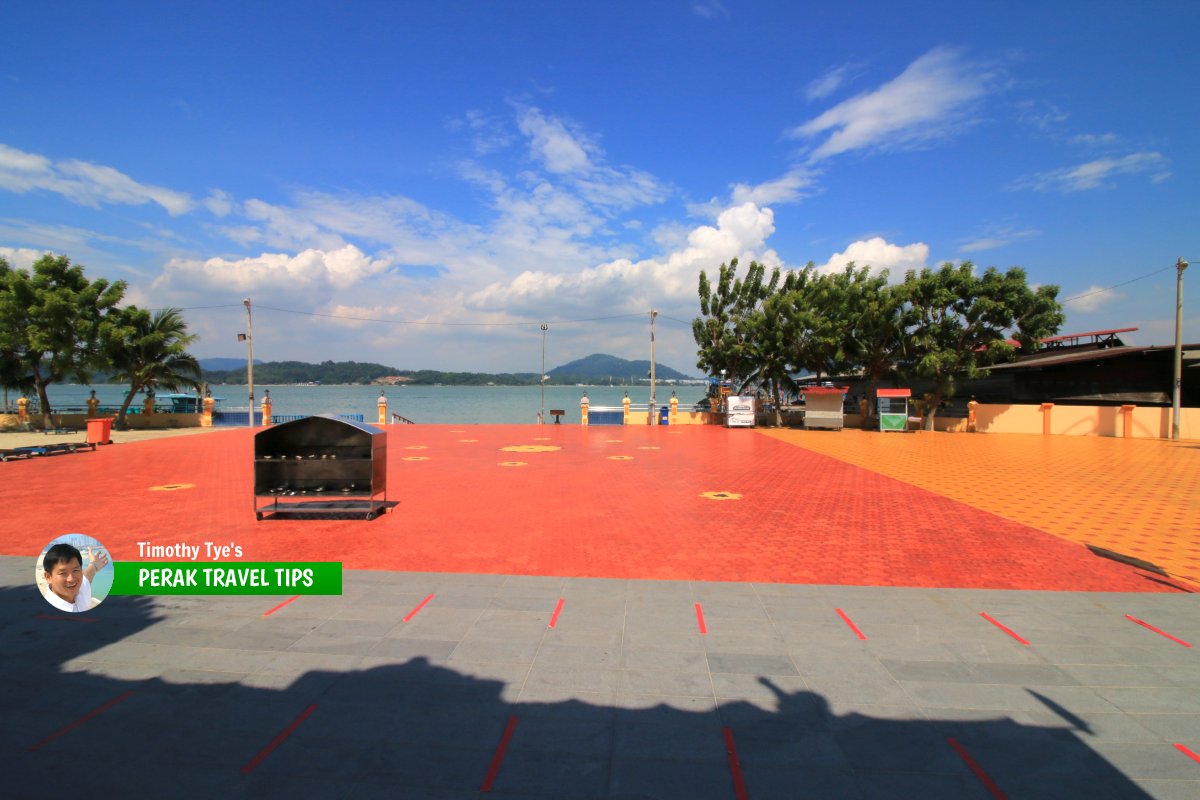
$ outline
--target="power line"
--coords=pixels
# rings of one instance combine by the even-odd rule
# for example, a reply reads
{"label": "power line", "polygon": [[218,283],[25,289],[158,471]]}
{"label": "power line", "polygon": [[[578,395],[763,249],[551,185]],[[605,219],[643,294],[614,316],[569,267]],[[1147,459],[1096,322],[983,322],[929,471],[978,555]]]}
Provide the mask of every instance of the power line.
{"label": "power line", "polygon": [[1123,282],[1114,285],[1109,287],[1092,290],[1060,301],[1060,304],[1064,305],[1070,302],[1098,294],[1110,291],[1125,285],[1148,278],[1166,271],[1175,269],[1175,265],[1169,266]]}

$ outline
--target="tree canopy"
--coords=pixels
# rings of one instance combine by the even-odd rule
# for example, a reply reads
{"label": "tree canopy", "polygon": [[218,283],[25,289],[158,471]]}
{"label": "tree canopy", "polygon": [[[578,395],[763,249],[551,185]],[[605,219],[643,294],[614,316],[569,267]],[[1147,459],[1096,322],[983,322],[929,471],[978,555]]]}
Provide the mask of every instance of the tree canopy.
{"label": "tree canopy", "polygon": [[108,362],[115,371],[111,378],[129,383],[129,389],[117,416],[116,427],[124,429],[127,410],[137,393],[142,390],[163,388],[174,391],[189,387],[199,389],[201,369],[197,359],[188,353],[186,348],[195,341],[196,336],[187,333],[187,325],[178,308],[168,308],[152,312],[132,306],[121,309],[120,337],[112,337],[106,342]]}
{"label": "tree canopy", "polygon": [[0,259],[0,353],[3,357],[0,379],[9,387],[37,393],[46,426],[51,426],[51,409],[46,390],[48,385],[68,379],[86,383],[94,369],[104,366],[104,345],[110,338],[120,338],[122,321],[116,307],[124,295],[125,283],[103,279],[89,280],[81,266],[73,265],[67,257],[48,254],[35,261],[30,270],[12,268],[5,259]]}
{"label": "tree canopy", "polygon": [[857,373],[873,384],[899,378],[928,380],[935,386],[925,422],[931,427],[940,401],[953,396],[958,380],[973,378],[979,368],[1015,357],[1012,337],[1025,353],[1038,349],[1041,338],[1054,334],[1064,319],[1055,286],[1030,287],[1024,271],[1017,266],[1002,273],[992,266],[979,275],[971,262],[909,272],[901,284],[889,284],[888,274],[850,263],[840,272],[823,272],[810,265],[784,274],[776,268],[767,279],[765,267],[753,261],[745,278],[737,279],[737,259],[720,266],[715,288],[704,271],[699,277],[700,316],[693,321],[693,334],[698,347],[698,366],[714,376],[722,372],[740,390],[748,384],[759,386],[778,401],[795,387],[795,375],[831,376]]}

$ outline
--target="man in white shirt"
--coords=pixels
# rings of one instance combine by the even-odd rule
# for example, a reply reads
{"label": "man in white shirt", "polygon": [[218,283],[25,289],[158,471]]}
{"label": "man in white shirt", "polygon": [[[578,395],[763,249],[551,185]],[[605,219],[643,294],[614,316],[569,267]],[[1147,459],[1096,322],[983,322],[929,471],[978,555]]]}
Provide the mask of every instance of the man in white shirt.
{"label": "man in white shirt", "polygon": [[46,598],[54,607],[66,612],[81,612],[91,609],[91,580],[109,561],[103,550],[93,555],[87,568],[83,569],[81,552],[70,544],[58,543],[48,549],[43,560],[44,575],[49,591],[44,594]]}

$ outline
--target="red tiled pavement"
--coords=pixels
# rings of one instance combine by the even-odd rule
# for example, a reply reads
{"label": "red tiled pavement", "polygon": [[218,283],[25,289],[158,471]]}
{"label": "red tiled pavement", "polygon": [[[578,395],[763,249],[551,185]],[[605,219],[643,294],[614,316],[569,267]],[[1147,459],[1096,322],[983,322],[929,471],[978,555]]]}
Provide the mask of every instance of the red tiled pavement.
{"label": "red tiled pavement", "polygon": [[[1084,547],[892,478],[750,431],[710,427],[388,426],[389,499],[398,505],[376,520],[254,520],[251,433],[245,429],[133,443],[3,465],[0,499],[4,520],[0,554],[34,557],[49,540],[66,532],[94,535],[119,559],[138,560],[137,542],[241,545],[246,560],[337,560],[347,568],[663,579],[1065,590],[1174,591],[1130,567],[1096,557]],[[562,448],[546,452],[502,451],[512,444]],[[741,495],[740,499],[711,499],[703,493]],[[163,491],[151,487],[189,484],[195,487]]]}

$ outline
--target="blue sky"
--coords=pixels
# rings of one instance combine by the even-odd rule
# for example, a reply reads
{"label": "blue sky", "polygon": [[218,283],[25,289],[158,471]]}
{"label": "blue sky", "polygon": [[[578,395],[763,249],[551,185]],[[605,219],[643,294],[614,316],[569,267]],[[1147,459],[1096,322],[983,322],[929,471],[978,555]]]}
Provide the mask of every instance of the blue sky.
{"label": "blue sky", "polygon": [[[1058,283],[1068,311],[1063,333],[1135,326],[1134,344],[1173,342],[1176,257],[1199,260],[1200,94],[1200,4],[1192,2],[801,3],[694,0],[690,2],[200,3],[9,3],[0,8],[0,189],[0,254],[22,267],[46,250],[67,254],[94,275],[127,281],[131,303],[185,308],[199,356],[242,356],[243,297],[253,300],[256,357],[267,360],[371,360],[403,368],[537,371],[541,354],[540,321],[549,321],[548,367],[596,352],[649,358],[649,309],[656,308],[659,361],[693,373],[697,275],[735,257],[782,266],[868,264],[900,280],[905,270],[955,261],[1026,269],[1032,283]],[[1200,341],[1200,271],[1185,272],[1185,340]]]}

